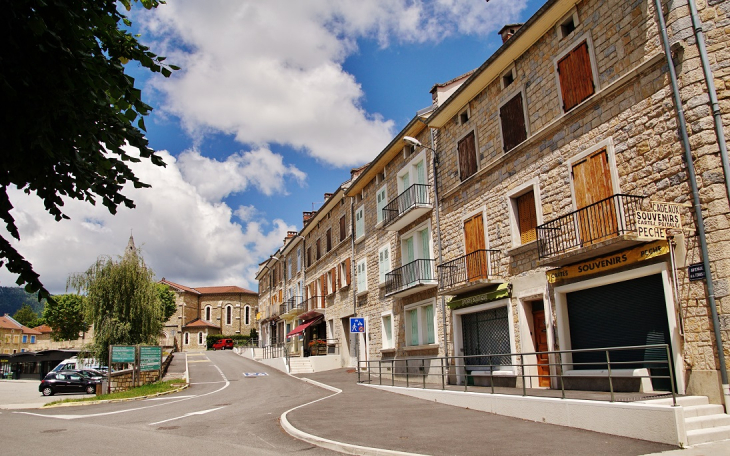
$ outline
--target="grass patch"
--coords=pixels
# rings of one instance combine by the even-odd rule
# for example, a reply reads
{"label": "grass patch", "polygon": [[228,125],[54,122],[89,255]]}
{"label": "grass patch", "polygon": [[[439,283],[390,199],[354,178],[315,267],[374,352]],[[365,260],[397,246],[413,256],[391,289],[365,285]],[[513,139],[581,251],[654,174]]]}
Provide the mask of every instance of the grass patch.
{"label": "grass patch", "polygon": [[67,399],[51,402],[44,405],[47,406],[63,403],[82,402],[88,402],[102,400],[125,399],[146,396],[151,396],[173,390],[185,384],[184,379],[174,379],[166,381],[154,383],[137,387],[126,391],[116,392],[109,394],[96,395],[83,398],[73,399]]}

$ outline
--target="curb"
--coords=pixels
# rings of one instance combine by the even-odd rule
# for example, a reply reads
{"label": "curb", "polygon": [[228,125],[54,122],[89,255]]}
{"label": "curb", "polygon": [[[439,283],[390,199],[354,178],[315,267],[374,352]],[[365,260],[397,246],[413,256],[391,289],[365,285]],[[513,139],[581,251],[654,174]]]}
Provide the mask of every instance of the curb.
{"label": "curb", "polygon": [[112,403],[127,402],[161,396],[179,392],[189,387],[189,383],[186,383],[184,386],[168,391],[158,393],[151,395],[140,396],[128,398],[114,399],[91,401],[71,402],[54,404],[52,405],[45,405],[41,408],[45,409],[61,407],[68,407],[92,405],[101,404]]}
{"label": "curb", "polygon": [[341,393],[341,389],[304,377],[297,377],[288,373],[289,376],[313,385],[334,392],[330,395],[298,406],[283,412],[279,420],[281,426],[285,432],[295,438],[319,447],[347,454],[367,456],[427,456],[417,453],[411,453],[363,446],[331,440],[307,433],[296,428],[288,421],[287,417],[288,413],[311,404],[328,399]]}

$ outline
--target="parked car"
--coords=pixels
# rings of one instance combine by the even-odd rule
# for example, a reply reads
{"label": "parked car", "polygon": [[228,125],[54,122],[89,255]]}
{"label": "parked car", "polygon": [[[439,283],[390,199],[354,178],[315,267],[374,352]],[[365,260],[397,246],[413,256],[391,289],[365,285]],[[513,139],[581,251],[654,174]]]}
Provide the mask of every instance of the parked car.
{"label": "parked car", "polygon": [[87,369],[100,370],[107,369],[101,367],[98,362],[94,359],[89,358],[80,360],[76,357],[72,357],[63,361],[53,368],[51,372],[56,372],[64,370],[76,370]]}
{"label": "parked car", "polygon": [[45,396],[50,396],[59,393],[74,393],[85,392],[89,394],[96,394],[96,385],[101,383],[101,380],[86,376],[78,372],[74,371],[64,370],[65,371],[49,372],[39,385],[39,391]]}
{"label": "parked car", "polygon": [[93,369],[80,369],[75,371],[87,377],[88,377],[101,380],[106,377],[106,373]]}
{"label": "parked car", "polygon": [[232,350],[234,346],[234,343],[232,339],[220,339],[213,343],[212,348],[214,350],[222,349],[223,350],[228,349]]}

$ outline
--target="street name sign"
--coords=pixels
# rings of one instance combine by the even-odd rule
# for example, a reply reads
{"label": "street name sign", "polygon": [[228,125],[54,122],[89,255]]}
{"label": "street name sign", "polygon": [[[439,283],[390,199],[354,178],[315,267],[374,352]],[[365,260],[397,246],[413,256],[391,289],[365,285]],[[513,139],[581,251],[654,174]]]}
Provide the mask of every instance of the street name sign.
{"label": "street name sign", "polygon": [[704,265],[701,261],[700,263],[695,263],[688,266],[688,273],[690,281],[694,281],[705,280],[706,276]]}
{"label": "street name sign", "polygon": [[353,333],[364,333],[365,331],[365,318],[363,317],[350,317],[350,332]]}
{"label": "street name sign", "polygon": [[162,348],[158,346],[140,346],[140,371],[152,371],[161,369]]}
{"label": "street name sign", "polygon": [[111,363],[135,363],[136,346],[111,346]]}

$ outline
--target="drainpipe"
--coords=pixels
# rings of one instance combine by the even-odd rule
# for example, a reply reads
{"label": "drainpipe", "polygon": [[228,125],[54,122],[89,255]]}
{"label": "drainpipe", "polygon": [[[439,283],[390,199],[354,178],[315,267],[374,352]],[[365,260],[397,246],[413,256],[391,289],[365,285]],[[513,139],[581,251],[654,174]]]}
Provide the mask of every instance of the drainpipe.
{"label": "drainpipe", "polygon": [[706,272],[707,293],[713,322],[716,347],[718,354],[721,377],[726,410],[728,410],[730,397],[730,387],[727,374],[724,351],[720,330],[720,326],[715,299],[714,288],[710,266],[704,225],[692,155],[689,143],[682,103],[679,91],[675,68],[673,62],[661,4],[661,0],[655,0],[655,4],[659,28],[662,38],[663,45],[669,71],[676,111],[680,129],[680,137],[684,151],[692,195],[704,268]]}
{"label": "drainpipe", "polygon": [[720,153],[723,168],[727,197],[730,206],[730,167],[726,142],[721,114],[714,83],[714,78],[708,60],[701,20],[700,20],[694,0],[688,0],[689,7],[697,46],[699,53],[709,97],[714,121],[714,126]]}
{"label": "drainpipe", "polygon": [[[439,163],[439,159],[435,148],[434,133],[434,129],[430,129],[430,139],[432,159],[432,163],[434,178],[434,205],[437,234],[437,241],[439,264],[443,264],[441,233],[440,224],[438,184],[438,175],[437,170]],[[448,343],[447,332],[446,311],[445,298],[442,294],[440,298],[441,304],[443,340],[444,348],[444,356],[446,359],[447,367],[448,369]]]}

